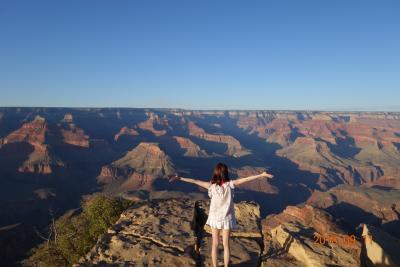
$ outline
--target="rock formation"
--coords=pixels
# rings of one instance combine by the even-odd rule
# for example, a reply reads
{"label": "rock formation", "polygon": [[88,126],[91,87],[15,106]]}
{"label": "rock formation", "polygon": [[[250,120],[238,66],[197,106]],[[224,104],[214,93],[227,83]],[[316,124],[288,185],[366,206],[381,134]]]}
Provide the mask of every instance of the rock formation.
{"label": "rock formation", "polygon": [[181,148],[185,150],[185,152],[184,156],[191,157],[207,157],[209,156],[206,151],[202,150],[201,148],[188,138],[178,136],[174,136],[174,138]]}
{"label": "rock formation", "polygon": [[145,114],[149,116],[148,120],[145,121],[138,124],[138,127],[141,129],[146,130],[151,132],[156,136],[161,136],[166,134],[168,132],[165,130],[157,130],[153,127],[156,125],[164,127],[167,127],[168,125],[168,120],[164,119],[160,119],[159,116],[152,112],[148,112]]}
{"label": "rock formation", "polygon": [[397,239],[377,228],[369,225],[363,224],[362,233],[363,241],[363,245],[361,254],[361,258],[362,266],[370,267],[377,266],[400,266],[400,257],[399,253],[400,249],[400,239]]}
{"label": "rock formation", "polygon": [[48,146],[44,144],[33,143],[34,150],[29,156],[27,160],[19,167],[18,171],[21,172],[30,173],[51,174],[53,171],[53,167],[57,166],[58,167],[63,167],[66,165],[52,153],[50,151]]}
{"label": "rock formation", "polygon": [[400,190],[390,190],[375,188],[357,187],[346,185],[340,185],[325,192],[315,191],[306,203],[324,209],[334,216],[343,220],[353,227],[357,226],[361,223],[367,223],[376,225],[381,227],[392,234],[398,236],[400,239],[400,209]]}
{"label": "rock formation", "polygon": [[[211,236],[202,230],[207,214],[205,209],[209,202],[199,202],[189,199],[165,199],[163,200],[154,200],[150,202],[140,202],[134,205],[122,214],[119,220],[99,240],[95,246],[85,257],[80,260],[79,266],[123,265],[140,266],[146,265],[151,266],[211,266],[210,252]],[[242,266],[258,266],[261,253],[260,241],[261,237],[261,230],[259,226],[259,210],[257,205],[249,203],[239,203],[236,208],[239,227],[231,241],[232,264],[242,264]],[[222,259],[222,253],[220,253],[220,262]]]}
{"label": "rock formation", "polygon": [[27,142],[32,144],[36,143],[39,144],[43,144],[45,141],[45,136],[47,129],[47,124],[45,118],[38,116],[37,115],[32,122],[24,123],[21,128],[11,133],[6,137],[2,139],[1,143],[4,145],[9,143],[20,142]]}
{"label": "rock formation", "polygon": [[73,120],[73,116],[70,114],[65,114],[64,119],[60,122],[58,126],[60,127],[61,134],[63,137],[63,141],[68,144],[80,147],[88,148],[89,146],[89,136],[84,133],[83,129],[79,128],[74,124]]}
{"label": "rock formation", "polygon": [[154,179],[164,177],[175,172],[170,158],[159,147],[157,143],[148,143],[142,142],[135,148],[126,154],[125,156],[109,165],[102,167],[98,180],[100,183],[107,184],[109,188],[116,187],[111,191],[118,191],[116,192],[139,189],[151,190]]}
{"label": "rock formation", "polygon": [[353,185],[357,185],[376,180],[380,178],[383,174],[380,167],[369,163],[364,164],[359,161],[346,158],[342,158],[332,153],[327,143],[308,137],[299,137],[290,145],[277,151],[278,155],[289,159],[297,164],[300,169],[309,171],[320,175],[318,183],[323,190],[337,184],[338,182]]}
{"label": "rock formation", "polygon": [[73,123],[73,115],[69,113],[66,113],[64,116],[63,120],[62,121],[66,123]]}
{"label": "rock formation", "polygon": [[28,158],[18,169],[19,172],[33,173],[48,174],[52,173],[53,167],[57,166],[63,168],[64,164],[60,159],[56,158],[47,144],[45,144],[46,139],[46,135],[48,128],[46,120],[42,117],[36,116],[32,122],[24,123],[21,128],[11,133],[0,142],[0,143],[4,145],[12,143],[25,142],[29,143],[33,148],[33,152],[27,156]]}
{"label": "rock formation", "polygon": [[115,133],[114,140],[117,141],[118,141],[121,136],[137,136],[140,134],[134,129],[126,127],[122,127],[118,133],[116,135]]}
{"label": "rock formation", "polygon": [[195,123],[190,121],[189,123],[188,121],[188,126],[189,134],[191,135],[208,141],[220,143],[224,143],[227,145],[227,149],[225,153],[227,155],[235,157],[239,157],[247,155],[251,154],[250,153],[250,151],[242,147],[239,141],[233,137],[228,135],[223,135],[209,134],[205,132],[206,131],[195,124]]}
{"label": "rock formation", "polygon": [[[212,239],[208,227],[203,228],[207,217],[209,201],[179,198],[181,199],[163,199],[148,201],[139,201],[123,213],[120,218],[98,241],[88,254],[82,258],[76,266],[211,266],[210,252]],[[261,221],[258,204],[246,202],[235,203],[235,211],[238,222],[238,228],[232,232],[231,241],[231,264],[235,266],[279,266],[358,266],[365,255],[372,259],[371,248],[367,246],[367,253],[362,251],[362,238],[343,231],[328,213],[308,205],[287,207],[282,213],[271,215]],[[388,262],[395,262],[395,254],[385,246],[392,244],[395,248],[398,244],[394,238],[389,242],[384,241],[383,246],[380,238],[374,233],[375,242],[389,254]],[[219,257],[219,263],[222,264],[222,246],[220,246]]]}
{"label": "rock formation", "polygon": [[359,266],[361,246],[359,241],[354,237],[354,240],[349,234],[342,231],[334,222],[332,217],[327,213],[319,209],[307,205],[305,206],[288,206],[282,213],[268,216],[262,221],[262,229],[264,237],[264,253],[262,259],[262,266]]}
{"label": "rock formation", "polygon": [[[280,213],[287,205],[296,205],[304,202],[313,193],[308,203],[321,208],[343,223],[343,228],[348,232],[360,223],[368,223],[394,236],[399,236],[399,206],[398,197],[392,189],[400,189],[400,112],[324,112],[302,111],[210,111],[171,109],[129,109],[95,108],[66,109],[62,108],[0,108],[0,187],[7,191],[1,196],[10,204],[2,210],[1,218],[12,218],[3,225],[12,225],[16,221],[26,225],[33,221],[42,229],[45,219],[34,216],[27,217],[18,206],[23,197],[34,215],[40,204],[51,202],[55,209],[66,207],[59,199],[67,195],[77,203],[77,198],[93,189],[90,181],[100,172],[98,179],[105,187],[97,187],[107,193],[128,196],[135,196],[137,200],[194,194],[195,186],[182,183],[170,184],[161,178],[177,169],[180,174],[196,177],[208,177],[214,164],[218,161],[227,162],[233,177],[250,175],[261,172],[264,166],[270,166],[275,178],[271,180],[257,180],[238,187],[237,198],[257,200],[263,215],[272,212]],[[272,241],[264,240],[264,247],[270,246],[277,252],[286,236],[294,236],[298,249],[303,240],[296,231],[307,232],[309,228],[301,221],[294,224],[285,222],[282,228],[270,233]],[[279,256],[266,257],[268,266],[304,266],[307,261],[295,252],[289,253],[282,249]],[[254,249],[240,257],[249,259],[258,254],[262,243],[249,238],[237,240],[235,249],[246,247]],[[324,256],[330,252],[312,247],[308,250],[304,248],[305,257],[312,259],[317,252]],[[208,251],[209,237],[206,233],[199,250]],[[72,195],[63,191],[65,185],[66,191],[79,184],[79,190],[73,190]],[[173,164],[161,147],[170,155],[178,155]],[[36,191],[40,188],[54,188],[55,197],[50,191]],[[131,146],[143,142],[155,142],[160,144],[143,143],[131,151]],[[39,174],[51,174],[58,179],[48,179]],[[204,192],[196,192],[196,198],[204,197]],[[93,135],[89,142],[86,132]],[[333,264],[324,258],[321,262]],[[166,253],[176,253],[168,248]],[[144,246],[144,240],[136,246]],[[149,242],[148,246],[158,246]],[[258,191],[252,193],[244,190]]]}
{"label": "rock formation", "polygon": [[340,181],[349,184],[363,184],[365,183],[400,188],[400,182],[395,177],[399,170],[398,163],[400,159],[399,147],[400,139],[400,121],[398,116],[390,114],[351,114],[312,112],[291,113],[287,112],[255,112],[248,114],[236,114],[232,115],[237,121],[237,126],[245,130],[250,134],[255,134],[269,142],[279,144],[283,147],[277,154],[285,157],[299,165],[304,170],[320,174],[319,185],[324,189],[334,186]]}

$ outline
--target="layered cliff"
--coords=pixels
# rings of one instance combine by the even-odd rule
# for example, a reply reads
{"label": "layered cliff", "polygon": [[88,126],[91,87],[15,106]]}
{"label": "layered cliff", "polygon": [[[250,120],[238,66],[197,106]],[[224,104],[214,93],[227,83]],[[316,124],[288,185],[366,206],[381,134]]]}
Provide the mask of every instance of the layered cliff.
{"label": "layered cliff", "polygon": [[127,153],[125,156],[109,165],[103,166],[99,175],[98,180],[101,184],[106,184],[108,188],[114,192],[118,192],[139,189],[151,190],[153,182],[157,178],[166,177],[166,176],[175,172],[171,159],[159,148],[158,144],[142,142],[135,148]]}
{"label": "layered cliff", "polygon": [[345,233],[340,227],[336,225],[332,217],[327,213],[322,210],[305,205],[307,206],[288,206],[282,213],[268,216],[262,222],[262,228],[264,236],[264,249],[265,253],[262,258],[263,262],[262,266],[359,266],[360,262],[361,243],[356,237],[352,238],[353,233]]}
{"label": "layered cliff", "polygon": [[187,126],[189,131],[189,134],[198,138],[213,142],[219,143],[223,143],[227,145],[227,149],[225,153],[227,155],[235,157],[239,157],[243,156],[251,154],[250,153],[250,151],[243,147],[241,145],[239,141],[233,137],[228,135],[216,134],[212,134],[206,133],[204,129],[200,128],[195,122],[189,121]]}
{"label": "layered cliff", "polygon": [[114,135],[114,140],[117,141],[123,136],[138,136],[139,134],[135,129],[124,126],[125,127],[122,127],[118,133]]}
{"label": "layered cliff", "polygon": [[84,130],[78,127],[74,124],[73,117],[71,114],[65,114],[64,119],[57,125],[59,126],[64,143],[80,147],[88,148],[89,146],[89,136],[85,134]]}
{"label": "layered cliff", "polygon": [[178,136],[174,136],[174,138],[180,147],[185,150],[184,156],[189,157],[207,157],[209,156],[206,151],[205,151],[188,138]]}
{"label": "layered cliff", "polygon": [[29,143],[33,147],[33,151],[27,156],[27,158],[18,169],[19,172],[31,173],[48,174],[52,173],[54,167],[63,167],[65,164],[55,156],[48,144],[46,144],[46,136],[49,130],[48,125],[44,117],[36,116],[33,121],[25,123],[18,129],[8,135],[0,141],[1,145],[24,142]]}
{"label": "layered cliff", "polygon": [[245,130],[250,134],[256,134],[268,142],[280,144],[282,148],[277,151],[277,155],[284,157],[294,162],[303,170],[319,174],[318,183],[323,190],[335,185],[339,182],[353,185],[366,183],[400,188],[396,173],[400,171],[398,163],[400,159],[399,146],[400,139],[399,135],[400,123],[397,116],[386,114],[352,114],[305,112],[291,113],[264,113],[260,112],[245,116],[241,115],[237,116],[237,126]]}
{"label": "layered cliff", "polygon": [[152,132],[155,136],[162,136],[166,134],[168,130],[163,129],[161,130],[155,129],[155,126],[161,127],[163,128],[168,127],[168,120],[164,118],[162,119],[156,114],[153,112],[148,112],[145,114],[149,117],[148,118],[147,120],[138,124],[138,128]]}
{"label": "layered cliff", "polygon": [[340,185],[325,192],[315,191],[307,201],[311,205],[321,208],[327,211],[337,218],[343,220],[348,224],[355,227],[362,223],[372,224],[380,227],[386,231],[400,238],[400,190],[393,190],[377,188],[357,187],[346,185]]}
{"label": "layered cliff", "polygon": [[362,229],[362,236],[363,242],[361,256],[362,261],[362,266],[370,267],[377,266],[400,266],[400,257],[399,253],[400,247],[400,240],[373,226],[365,224],[363,224]]}

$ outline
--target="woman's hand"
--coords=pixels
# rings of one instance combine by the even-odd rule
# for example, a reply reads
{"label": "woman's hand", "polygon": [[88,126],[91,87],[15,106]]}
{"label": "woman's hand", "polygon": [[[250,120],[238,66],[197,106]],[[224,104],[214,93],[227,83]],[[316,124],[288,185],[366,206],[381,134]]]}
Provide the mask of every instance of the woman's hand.
{"label": "woman's hand", "polygon": [[265,171],[264,172],[260,174],[260,176],[268,178],[272,178],[275,177],[271,174],[270,174]]}
{"label": "woman's hand", "polygon": [[176,181],[181,180],[181,176],[180,178],[177,174],[172,174],[174,175],[168,175],[169,179],[169,182],[173,182]]}

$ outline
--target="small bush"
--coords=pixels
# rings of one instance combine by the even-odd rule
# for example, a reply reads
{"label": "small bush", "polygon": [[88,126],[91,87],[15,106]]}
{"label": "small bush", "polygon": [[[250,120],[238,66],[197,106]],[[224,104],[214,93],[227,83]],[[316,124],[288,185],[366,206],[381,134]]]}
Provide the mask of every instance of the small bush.
{"label": "small bush", "polygon": [[121,213],[132,203],[124,199],[107,197],[99,195],[96,195],[82,203],[82,211],[79,215],[71,216],[67,214],[57,219],[54,225],[50,240],[33,249],[28,259],[23,262],[23,266],[35,266],[39,267],[62,266],[70,266],[75,263],[91,249],[97,241],[98,237],[105,233],[109,227],[117,221]]}

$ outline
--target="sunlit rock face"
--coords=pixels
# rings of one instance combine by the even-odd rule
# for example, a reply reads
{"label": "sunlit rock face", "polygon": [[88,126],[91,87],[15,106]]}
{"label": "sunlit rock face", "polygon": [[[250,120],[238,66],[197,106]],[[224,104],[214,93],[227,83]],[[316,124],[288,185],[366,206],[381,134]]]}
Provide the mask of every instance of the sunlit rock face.
{"label": "sunlit rock face", "polygon": [[148,118],[147,120],[138,124],[138,127],[143,130],[146,130],[151,132],[156,136],[162,136],[166,134],[167,130],[164,129],[160,130],[155,129],[155,125],[156,126],[164,128],[168,127],[168,120],[160,118],[158,115],[152,112],[147,112]]}
{"label": "sunlit rock face", "polygon": [[25,123],[18,129],[8,135],[0,141],[1,145],[24,142],[28,143],[33,147],[33,151],[29,154],[27,158],[18,169],[19,172],[27,173],[50,174],[52,173],[54,167],[63,167],[64,163],[53,154],[51,148],[46,143],[46,136],[49,130],[46,119],[37,115],[33,121]]}
{"label": "sunlit rock face", "polygon": [[358,187],[346,185],[340,185],[325,192],[315,191],[307,201],[311,205],[321,208],[327,211],[336,218],[343,220],[352,227],[356,227],[362,223],[370,224],[380,228],[397,237],[400,238],[400,191],[393,189],[384,189],[377,187]]}
{"label": "sunlit rock face", "polygon": [[87,148],[89,147],[89,136],[85,134],[84,130],[78,127],[74,124],[74,122],[72,114],[66,113],[68,114],[65,114],[63,119],[58,125],[59,129],[60,127],[61,134],[63,138],[64,143],[80,147]]}
{"label": "sunlit rock face", "polygon": [[374,266],[400,266],[400,257],[399,253],[400,245],[400,239],[395,238],[380,229],[370,225],[363,224],[362,229],[362,236],[363,242],[361,256],[361,262],[363,266],[371,267]]}
{"label": "sunlit rock face", "polygon": [[117,141],[119,140],[121,136],[138,136],[139,134],[136,130],[125,126],[123,127],[122,127],[120,131],[114,136],[114,140]]}
{"label": "sunlit rock face", "polygon": [[159,148],[158,144],[142,142],[137,147],[130,151],[124,156],[109,165],[102,167],[98,180],[100,183],[109,185],[113,192],[121,192],[131,190],[143,189],[150,191],[152,188],[153,183],[156,178],[166,178],[167,175],[174,174],[175,172],[171,159]]}
{"label": "sunlit rock face", "polygon": [[219,143],[223,143],[227,145],[227,149],[225,153],[226,154],[230,156],[237,157],[245,156],[246,155],[250,154],[250,151],[242,147],[239,141],[233,137],[228,135],[212,134],[206,133],[205,130],[196,125],[196,123],[189,121],[188,126],[189,134],[196,137],[209,141]]}
{"label": "sunlit rock face", "polygon": [[[118,221],[109,229],[107,234],[103,235],[89,253],[80,260],[79,266],[121,265],[144,266],[211,266],[210,250],[211,246],[211,235],[202,228],[207,218],[208,201],[196,201],[189,199],[166,199],[137,203],[123,213]],[[240,264],[244,266],[258,266],[261,254],[261,236],[259,208],[256,204],[242,202],[235,205],[239,225],[231,240],[232,264]],[[222,259],[222,253],[220,253],[220,262]]]}
{"label": "sunlit rock face", "polygon": [[33,121],[24,123],[21,127],[4,138],[3,138],[1,143],[4,145],[5,144],[24,141],[33,144],[37,143],[38,144],[43,144],[45,141],[45,134],[48,129],[46,119],[40,116],[36,116]]}
{"label": "sunlit rock face", "polygon": [[237,120],[237,126],[251,134],[255,134],[269,142],[281,145],[281,149],[277,151],[278,155],[294,162],[303,170],[310,171],[319,175],[318,184],[323,189],[330,188],[339,182],[353,185],[368,184],[400,188],[400,183],[396,177],[400,170],[398,163],[400,159],[399,147],[400,141],[400,122],[398,113],[369,113],[309,112],[254,112],[242,115],[235,114],[231,116]]}
{"label": "sunlit rock face", "polygon": [[206,151],[205,151],[188,138],[178,136],[174,136],[174,138],[181,148],[185,150],[185,152],[184,156],[189,157],[207,157],[209,156]]}
{"label": "sunlit rock face", "polygon": [[291,266],[359,266],[361,246],[360,242],[354,237],[354,241],[339,227],[335,223],[332,216],[322,210],[307,205],[305,206],[288,206],[282,213],[269,216],[262,221],[262,228],[264,239],[264,255],[262,259],[262,266],[275,266],[279,264]]}
{"label": "sunlit rock face", "polygon": [[[274,179],[259,179],[237,187],[234,198],[238,201],[254,201],[259,205],[261,219],[272,213],[281,214],[287,207],[307,203],[324,210],[334,217],[334,221],[343,220],[346,224],[346,231],[353,232],[354,227],[366,222],[396,237],[398,232],[399,204],[393,190],[400,189],[400,113],[374,112],[248,111],[202,111],[174,109],[30,108],[0,108],[0,188],[4,189],[1,198],[9,204],[0,217],[4,225],[13,225],[16,221],[42,229],[46,226],[49,207],[54,204],[61,214],[70,203],[78,203],[81,196],[97,190],[113,195],[133,196],[138,200],[151,199],[155,196],[165,198],[195,195],[200,198],[207,197],[206,191],[194,185],[182,183],[169,183],[164,176],[173,173],[209,181],[216,163],[221,162],[228,164],[231,179],[257,174],[265,170],[272,172]],[[268,266],[294,266],[305,262],[298,254],[284,253],[284,258],[268,257]],[[238,242],[238,246],[258,248],[252,239]],[[279,229],[280,233],[297,231],[295,226],[288,226],[284,229]],[[27,231],[37,237],[33,227],[24,227],[21,233]],[[15,244],[31,242],[15,238]],[[42,188],[52,188],[52,191],[36,191]],[[42,206],[42,217],[35,212]],[[207,250],[208,240],[200,249]],[[254,248],[248,255],[258,254]],[[15,210],[27,210],[16,215]],[[273,245],[280,246],[279,239]],[[27,249],[19,254],[26,255]],[[28,219],[25,214],[33,214]]]}

